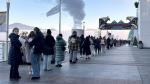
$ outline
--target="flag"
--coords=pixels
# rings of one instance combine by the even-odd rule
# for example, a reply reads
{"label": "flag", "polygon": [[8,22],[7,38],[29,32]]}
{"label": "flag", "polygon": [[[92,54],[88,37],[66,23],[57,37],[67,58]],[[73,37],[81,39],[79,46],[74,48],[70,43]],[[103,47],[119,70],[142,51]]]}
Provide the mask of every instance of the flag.
{"label": "flag", "polygon": [[53,15],[54,14],[58,14],[56,13],[60,12],[60,4],[58,5],[53,8],[48,12],[47,12],[46,16],[47,14],[47,17]]}

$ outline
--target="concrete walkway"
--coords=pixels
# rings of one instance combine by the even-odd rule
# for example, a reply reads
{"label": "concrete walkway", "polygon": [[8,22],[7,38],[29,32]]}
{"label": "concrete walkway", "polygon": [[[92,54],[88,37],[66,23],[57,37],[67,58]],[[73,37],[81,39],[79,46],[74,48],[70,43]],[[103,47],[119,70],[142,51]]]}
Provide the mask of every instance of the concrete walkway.
{"label": "concrete walkway", "polygon": [[66,53],[66,58],[62,65],[64,66],[60,68],[55,67],[54,63],[53,65],[52,63],[52,71],[43,71],[41,62],[41,78],[37,80],[31,80],[31,78],[32,76],[28,74],[28,72],[27,65],[21,65],[19,69],[20,75],[23,78],[16,80],[9,79],[9,74],[10,66],[5,62],[0,63],[0,84],[150,84],[150,49],[139,49],[136,47],[131,47],[127,45],[123,45],[125,46],[118,47],[114,47],[113,49],[108,50],[107,49],[105,54],[103,53],[94,57],[93,57],[89,60],[84,60],[78,57],[79,59],[77,63],[78,64],[71,64],[67,61],[69,61],[69,55],[70,54]]}

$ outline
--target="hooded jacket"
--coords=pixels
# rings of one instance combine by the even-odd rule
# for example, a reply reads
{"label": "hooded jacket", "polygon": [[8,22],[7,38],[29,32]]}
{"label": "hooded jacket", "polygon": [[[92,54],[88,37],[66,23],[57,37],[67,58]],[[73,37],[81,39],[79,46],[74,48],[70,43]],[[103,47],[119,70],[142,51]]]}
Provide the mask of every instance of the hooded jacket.
{"label": "hooded jacket", "polygon": [[17,35],[13,33],[12,32],[9,36],[11,44],[9,52],[8,60],[8,64],[13,65],[18,65],[23,63],[22,60],[21,52],[20,48],[22,45],[20,41],[17,39],[19,39],[19,35]]}
{"label": "hooded jacket", "polygon": [[36,54],[40,54],[44,52],[45,48],[44,36],[43,35],[41,32],[37,33],[33,39],[29,44],[32,48],[34,45],[34,49],[33,53]]}
{"label": "hooded jacket", "polygon": [[65,51],[62,51],[62,47],[65,46],[66,46],[66,42],[64,40],[61,36],[57,36],[56,39],[56,46],[55,44],[56,48],[56,52],[55,61],[64,61],[65,55]]}
{"label": "hooded jacket", "polygon": [[[68,43],[69,43],[68,48],[70,50],[76,50],[80,49],[80,44],[81,40],[80,39],[74,31],[70,37],[69,36]],[[72,43],[72,39],[74,39],[75,43]]]}
{"label": "hooded jacket", "polygon": [[42,54],[47,55],[54,55],[54,48],[53,48],[55,44],[55,40],[53,36],[51,35],[51,31],[49,30],[48,29],[47,34],[45,38],[45,45],[46,45],[52,49],[48,51],[46,51]]}

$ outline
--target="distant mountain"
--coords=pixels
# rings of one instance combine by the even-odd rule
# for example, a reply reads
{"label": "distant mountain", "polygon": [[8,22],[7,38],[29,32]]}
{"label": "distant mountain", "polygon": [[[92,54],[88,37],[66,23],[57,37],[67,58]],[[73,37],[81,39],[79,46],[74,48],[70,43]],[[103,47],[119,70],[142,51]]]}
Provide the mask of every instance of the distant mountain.
{"label": "distant mountain", "polygon": [[97,29],[86,29],[88,30],[84,30],[87,31],[97,31]]}
{"label": "distant mountain", "polygon": [[20,29],[21,30],[33,30],[34,28],[34,26],[29,26],[24,24],[18,23],[13,23],[15,24],[10,24],[9,27],[9,29],[12,29],[16,27]]}
{"label": "distant mountain", "polygon": [[[52,28],[49,30],[54,31],[58,31],[56,29]],[[47,31],[47,29],[43,29],[43,31]]]}

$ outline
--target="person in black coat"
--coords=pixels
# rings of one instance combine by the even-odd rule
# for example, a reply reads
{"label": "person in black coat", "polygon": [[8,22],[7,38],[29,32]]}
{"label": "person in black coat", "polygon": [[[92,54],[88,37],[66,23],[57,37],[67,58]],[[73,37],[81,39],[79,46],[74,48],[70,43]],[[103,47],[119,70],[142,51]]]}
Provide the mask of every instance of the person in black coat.
{"label": "person in black coat", "polygon": [[98,38],[96,39],[95,40],[95,53],[99,54],[99,48],[100,42]]}
{"label": "person in black coat", "polygon": [[19,75],[18,69],[20,64],[22,64],[23,63],[21,53],[20,47],[22,46],[21,42],[17,39],[19,38],[18,32],[19,34],[19,29],[18,28],[14,28],[12,32],[9,36],[11,44],[9,52],[8,60],[8,64],[11,65],[10,74],[10,78],[21,78]]}
{"label": "person in black coat", "polygon": [[110,42],[111,40],[108,36],[107,41],[107,47],[109,51],[110,46]]}
{"label": "person in black coat", "polygon": [[40,65],[41,55],[44,51],[45,50],[45,46],[44,37],[39,28],[35,27],[34,29],[34,33],[35,35],[33,39],[29,44],[29,45],[31,49],[34,45],[34,49],[35,50],[31,51],[31,63],[33,70],[33,77],[30,79],[39,79],[40,77]]}
{"label": "person in black coat", "polygon": [[84,41],[84,36],[83,33],[80,37],[81,40],[80,45],[80,55],[82,59],[82,55],[84,55],[84,50],[82,46],[82,45]]}
{"label": "person in black coat", "polygon": [[86,37],[85,41],[84,41],[82,46],[83,46],[86,56],[85,59],[89,58],[90,59],[89,55],[91,55],[90,44],[91,46],[90,40],[89,42],[89,37]]}
{"label": "person in black coat", "polygon": [[51,70],[51,63],[52,55],[54,55],[54,50],[55,40],[53,36],[51,35],[51,31],[49,28],[47,31],[47,35],[45,37],[45,45],[46,45],[51,48],[50,50],[46,50],[43,54],[44,54],[43,67],[44,70],[49,70],[47,71]]}

